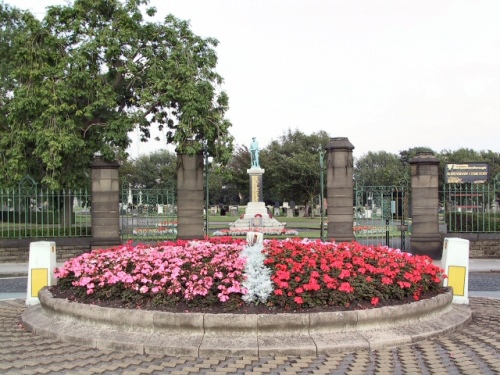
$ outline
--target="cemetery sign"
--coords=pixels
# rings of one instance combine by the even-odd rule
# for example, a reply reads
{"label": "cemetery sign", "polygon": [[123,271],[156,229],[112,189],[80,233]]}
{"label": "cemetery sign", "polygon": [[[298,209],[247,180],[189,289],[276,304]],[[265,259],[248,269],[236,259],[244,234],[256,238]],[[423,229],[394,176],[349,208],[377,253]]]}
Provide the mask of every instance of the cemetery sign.
{"label": "cemetery sign", "polygon": [[486,183],[488,178],[489,170],[489,165],[486,163],[450,163],[445,165],[445,182],[448,183]]}

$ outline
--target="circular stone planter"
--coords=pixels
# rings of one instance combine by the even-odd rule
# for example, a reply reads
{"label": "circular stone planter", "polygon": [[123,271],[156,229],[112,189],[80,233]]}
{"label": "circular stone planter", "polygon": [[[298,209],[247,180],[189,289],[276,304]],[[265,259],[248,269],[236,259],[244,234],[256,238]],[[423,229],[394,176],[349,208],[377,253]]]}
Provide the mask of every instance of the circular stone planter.
{"label": "circular stone planter", "polygon": [[54,297],[45,287],[39,294],[40,305],[30,306],[22,313],[21,318],[24,327],[35,334],[57,338],[65,342],[98,348],[149,354],[184,355],[203,357],[214,356],[313,356],[361,350],[372,350],[409,344],[440,334],[449,332],[461,327],[471,320],[471,312],[468,306],[451,304],[453,296],[451,290],[432,298],[408,304],[355,311],[282,314],[232,314],[180,313],[110,308],[72,302]]}

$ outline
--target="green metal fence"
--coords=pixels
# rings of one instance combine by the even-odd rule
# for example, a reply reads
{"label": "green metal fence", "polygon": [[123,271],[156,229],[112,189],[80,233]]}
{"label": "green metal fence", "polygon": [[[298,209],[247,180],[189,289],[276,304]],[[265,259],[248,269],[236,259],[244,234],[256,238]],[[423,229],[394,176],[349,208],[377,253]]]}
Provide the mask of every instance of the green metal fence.
{"label": "green metal fence", "polygon": [[177,235],[177,215],[176,192],[172,186],[161,188],[150,189],[136,188],[127,182],[123,184],[120,202],[120,231],[122,240],[157,241],[175,239]]}
{"label": "green metal fence", "polygon": [[354,195],[355,200],[354,213],[354,222],[353,229],[357,241],[367,245],[386,245],[393,248],[398,248],[402,250],[409,250],[410,246],[408,233],[410,225],[409,217],[410,193],[409,185],[407,180],[401,181],[399,185],[389,186],[365,186],[362,180],[355,180]]}
{"label": "green metal fence", "polygon": [[444,185],[444,189],[441,193],[442,201],[442,206],[440,210],[447,227],[447,232],[461,232],[496,233],[500,232],[500,174],[498,174],[491,183],[485,184],[484,183],[478,184],[469,183],[465,184],[456,184],[452,183]]}
{"label": "green metal fence", "polygon": [[57,237],[79,237],[91,235],[90,196],[86,190],[70,190],[54,191],[42,187],[29,176],[25,176],[15,188],[0,188],[0,239],[34,238]]}

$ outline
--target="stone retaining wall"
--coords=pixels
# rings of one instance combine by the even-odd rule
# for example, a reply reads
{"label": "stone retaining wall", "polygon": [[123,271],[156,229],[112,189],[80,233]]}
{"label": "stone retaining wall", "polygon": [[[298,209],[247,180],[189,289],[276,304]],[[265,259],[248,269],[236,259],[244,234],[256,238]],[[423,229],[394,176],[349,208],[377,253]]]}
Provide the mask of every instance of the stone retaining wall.
{"label": "stone retaining wall", "polygon": [[63,262],[69,259],[90,251],[90,237],[83,238],[60,238],[38,239],[0,240],[0,263],[25,263],[29,261],[29,248],[31,242],[40,241],[54,241],[56,244],[56,258],[57,262]]}
{"label": "stone retaining wall", "polygon": [[452,294],[450,289],[445,293],[429,299],[407,304],[370,309],[339,312],[258,314],[173,313],[169,312],[99,307],[95,305],[77,303],[55,298],[45,287],[39,294],[40,304],[28,307],[21,315],[21,322],[26,329],[38,335],[51,337],[66,342],[100,349],[123,351],[145,354],[177,355],[202,357],[219,356],[252,356],[261,357],[284,356],[318,356],[341,352],[379,349],[410,344],[461,328],[471,320],[471,312],[468,306],[452,304]]}
{"label": "stone retaining wall", "polygon": [[469,258],[500,258],[500,233],[444,233],[442,237],[455,238],[461,238],[466,239],[470,241]]}

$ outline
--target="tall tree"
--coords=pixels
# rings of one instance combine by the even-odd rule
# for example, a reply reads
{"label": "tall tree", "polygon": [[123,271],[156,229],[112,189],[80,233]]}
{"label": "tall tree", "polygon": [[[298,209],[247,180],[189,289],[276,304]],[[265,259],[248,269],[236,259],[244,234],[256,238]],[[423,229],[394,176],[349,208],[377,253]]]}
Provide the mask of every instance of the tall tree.
{"label": "tall tree", "polygon": [[249,176],[247,171],[251,166],[251,160],[249,148],[243,145],[236,148],[230,161],[225,169],[225,183],[228,189],[234,192],[235,191],[240,198],[240,204],[247,204],[249,197]]}
{"label": "tall tree", "polygon": [[276,201],[294,201],[298,204],[302,204],[308,207],[313,200],[320,192],[320,177],[319,152],[323,151],[330,139],[329,134],[323,131],[307,135],[298,130],[292,131],[288,129],[278,140],[274,140],[261,154],[261,165],[266,171],[264,178],[264,196],[271,202]]}
{"label": "tall tree", "polygon": [[77,186],[82,183],[87,167],[97,152],[109,160],[114,159],[116,152],[123,152],[130,143],[128,133],[137,126],[141,132],[141,140],[146,141],[150,135],[150,127],[166,128],[166,142],[175,144],[179,152],[196,153],[206,145],[210,154],[219,162],[225,163],[230,158],[233,140],[229,132],[230,122],[224,118],[228,105],[228,97],[220,88],[223,79],[215,70],[217,59],[215,49],[218,42],[211,38],[204,39],[192,33],[188,23],[169,15],[161,22],[152,22],[145,19],[155,15],[155,8],[142,9],[148,5],[148,0],[77,0],[71,5],[49,7],[42,21],[37,20],[30,12],[16,9],[8,5],[0,5],[0,70],[2,86],[0,93],[1,114],[0,119],[0,183],[12,184],[27,173],[42,179],[50,187]]}
{"label": "tall tree", "polygon": [[142,155],[135,159],[122,162],[119,171],[120,179],[122,183],[128,182],[132,187],[139,188],[160,188],[175,187],[175,182],[177,178],[177,159],[176,154],[167,150],[160,150],[147,155]]}
{"label": "tall tree", "polygon": [[394,154],[383,151],[377,152],[369,152],[358,159],[355,163],[354,173],[356,180],[360,180],[363,181],[364,186],[389,186],[398,184],[406,175],[406,170],[400,159]]}

